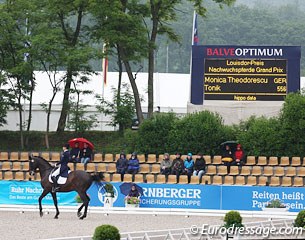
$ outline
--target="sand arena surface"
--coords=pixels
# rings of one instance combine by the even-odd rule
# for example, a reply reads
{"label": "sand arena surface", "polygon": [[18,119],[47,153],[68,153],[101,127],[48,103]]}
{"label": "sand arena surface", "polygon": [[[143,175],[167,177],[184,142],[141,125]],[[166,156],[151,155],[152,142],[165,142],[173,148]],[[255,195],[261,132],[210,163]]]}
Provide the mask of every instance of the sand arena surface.
{"label": "sand arena surface", "polygon": [[[148,230],[155,230],[183,228],[188,228],[192,225],[201,225],[204,223],[212,225],[223,224],[223,217],[193,216],[188,217],[183,216],[165,215],[160,215],[154,216],[150,214],[145,215],[141,214],[136,215],[132,214],[110,214],[106,216],[102,213],[89,213],[87,218],[83,220],[79,220],[75,213],[65,212],[61,212],[58,219],[54,219],[55,212],[46,213],[41,219],[38,212],[27,212],[23,213],[12,211],[8,212],[0,211],[0,240],[31,240],[53,238],[79,236],[88,236],[93,234],[96,227],[105,224],[110,224],[115,226],[122,232],[126,232]],[[243,221],[252,222],[253,218],[249,219],[245,219]]]}

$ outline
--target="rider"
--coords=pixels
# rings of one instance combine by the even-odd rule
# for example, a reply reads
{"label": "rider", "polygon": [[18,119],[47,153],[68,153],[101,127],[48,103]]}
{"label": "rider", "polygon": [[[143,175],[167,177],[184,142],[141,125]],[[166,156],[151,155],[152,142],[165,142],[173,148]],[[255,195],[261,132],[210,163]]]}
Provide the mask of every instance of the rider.
{"label": "rider", "polygon": [[59,162],[54,166],[58,167],[52,174],[51,178],[53,182],[52,192],[54,192],[58,191],[60,187],[58,185],[57,181],[57,177],[58,175],[63,176],[68,175],[68,169],[69,171],[68,164],[70,157],[69,148],[69,144],[64,144],[63,148],[63,152],[61,156],[60,162]]}

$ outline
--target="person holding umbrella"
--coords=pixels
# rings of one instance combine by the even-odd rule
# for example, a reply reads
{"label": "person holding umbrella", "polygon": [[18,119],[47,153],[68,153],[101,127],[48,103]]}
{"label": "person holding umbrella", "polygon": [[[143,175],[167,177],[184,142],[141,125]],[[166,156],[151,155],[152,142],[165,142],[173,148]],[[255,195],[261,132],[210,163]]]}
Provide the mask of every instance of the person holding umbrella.
{"label": "person holding umbrella", "polygon": [[234,157],[233,153],[229,145],[227,145],[229,144],[225,145],[225,149],[223,150],[222,157],[222,161],[225,166],[227,166],[227,172],[230,173],[230,166],[232,165]]}
{"label": "person holding umbrella", "polygon": [[140,193],[139,193],[138,189],[137,189],[135,184],[134,183],[131,187],[129,194],[126,196],[131,197],[138,197],[136,198],[140,197]]}
{"label": "person holding umbrella", "polygon": [[92,156],[92,151],[91,149],[85,141],[84,143],[84,147],[81,151],[80,156],[81,163],[84,163],[85,167],[90,160],[91,160]]}
{"label": "person holding umbrella", "polygon": [[79,143],[77,142],[76,142],[70,152],[71,161],[75,163],[80,162],[80,151],[81,151],[79,147]]}

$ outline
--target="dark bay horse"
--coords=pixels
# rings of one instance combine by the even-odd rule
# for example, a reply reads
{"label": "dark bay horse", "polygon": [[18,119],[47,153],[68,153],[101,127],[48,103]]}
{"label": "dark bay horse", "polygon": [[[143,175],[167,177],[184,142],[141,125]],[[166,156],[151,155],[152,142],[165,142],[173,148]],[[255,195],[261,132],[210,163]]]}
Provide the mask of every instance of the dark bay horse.
{"label": "dark bay horse", "polygon": [[[76,191],[80,197],[83,203],[79,208],[77,212],[77,216],[81,219],[84,219],[87,215],[87,211],[90,199],[86,192],[91,185],[94,181],[98,183],[103,180],[103,173],[99,173],[92,175],[84,171],[78,170],[77,171],[73,171],[69,173],[66,183],[64,185],[60,185],[60,188],[58,192],[65,192]],[[29,172],[32,177],[38,168],[41,178],[41,183],[43,190],[42,194],[39,198],[39,206],[40,216],[43,217],[42,206],[41,202],[43,198],[49,193],[51,193],[54,203],[56,210],[56,214],[54,218],[57,219],[59,214],[56,192],[52,192],[52,188],[53,184],[49,182],[49,175],[53,168],[49,163],[49,162],[41,157],[33,156],[29,156]],[[83,215],[81,213],[82,207],[85,207]]]}

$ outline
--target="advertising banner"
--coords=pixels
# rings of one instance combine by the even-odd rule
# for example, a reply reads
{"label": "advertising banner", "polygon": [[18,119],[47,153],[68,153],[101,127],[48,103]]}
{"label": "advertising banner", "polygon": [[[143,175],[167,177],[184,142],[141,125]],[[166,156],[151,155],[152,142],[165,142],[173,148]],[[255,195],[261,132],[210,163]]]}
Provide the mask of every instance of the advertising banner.
{"label": "advertising banner", "polygon": [[[153,208],[199,209],[224,210],[236,210],[261,211],[270,200],[277,199],[281,200],[288,208],[290,212],[298,212],[305,209],[305,188],[285,187],[238,186],[210,185],[172,184],[155,184],[139,183],[137,184],[142,191],[140,199],[140,207]],[[38,199],[42,192],[41,186],[39,182],[29,181],[0,181],[0,204],[38,205]],[[90,206],[103,207],[106,195],[104,188],[104,183],[97,184],[95,183],[86,191],[90,198]],[[126,195],[121,192],[122,183],[112,183],[114,190],[113,207],[125,207],[125,199]],[[57,193],[58,205],[73,206],[77,205],[75,198],[77,194],[75,191],[67,193]],[[53,205],[53,199],[49,193],[43,200],[42,204]]]}

